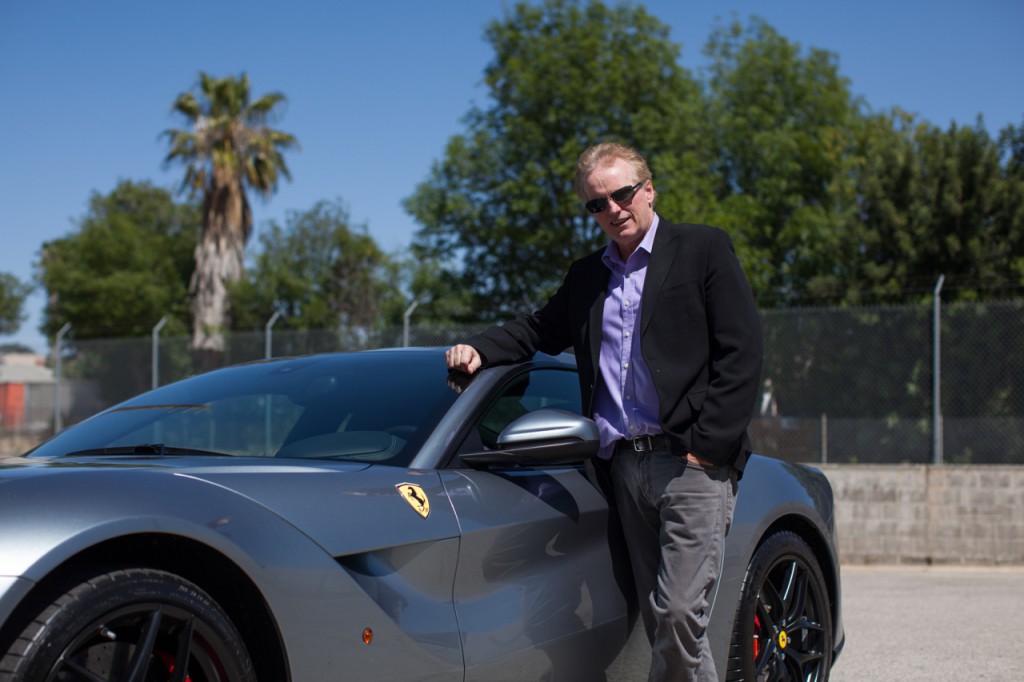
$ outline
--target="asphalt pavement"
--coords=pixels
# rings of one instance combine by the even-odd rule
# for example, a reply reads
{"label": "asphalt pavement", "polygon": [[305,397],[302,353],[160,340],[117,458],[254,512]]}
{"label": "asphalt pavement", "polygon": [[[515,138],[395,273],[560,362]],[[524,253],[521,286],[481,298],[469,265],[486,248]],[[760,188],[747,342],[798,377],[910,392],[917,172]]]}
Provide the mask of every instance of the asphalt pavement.
{"label": "asphalt pavement", "polygon": [[831,682],[901,681],[920,682],[959,680],[1004,682],[1024,680],[1024,567],[878,566],[843,566],[841,571],[846,644],[832,671]]}

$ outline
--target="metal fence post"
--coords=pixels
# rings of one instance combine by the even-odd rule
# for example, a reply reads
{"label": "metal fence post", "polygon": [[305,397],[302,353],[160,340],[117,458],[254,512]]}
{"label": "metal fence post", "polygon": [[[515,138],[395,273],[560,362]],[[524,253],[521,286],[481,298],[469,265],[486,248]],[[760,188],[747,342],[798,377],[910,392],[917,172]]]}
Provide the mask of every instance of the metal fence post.
{"label": "metal fence post", "polygon": [[56,335],[53,348],[55,371],[54,421],[54,433],[60,433],[63,424],[62,413],[62,353],[63,339],[72,326],[70,322],[66,322],[60,329]]}
{"label": "metal fence post", "polygon": [[940,331],[941,291],[944,281],[944,275],[940,275],[934,288],[933,305],[933,464],[942,464],[944,459],[943,446],[943,427],[941,409],[941,335]]}
{"label": "metal fence post", "polygon": [[265,359],[270,359],[272,356],[272,328],[281,315],[281,311],[275,311],[271,318],[267,322],[264,329],[265,331]]}
{"label": "metal fence post", "polygon": [[151,334],[152,358],[151,363],[152,375],[151,388],[156,389],[159,385],[159,333],[168,321],[168,316],[163,316],[154,327]]}
{"label": "metal fence post", "polygon": [[409,347],[410,318],[413,312],[419,304],[419,298],[413,300],[409,306],[405,311],[403,315],[403,347]]}
{"label": "metal fence post", "polygon": [[822,412],[820,419],[821,443],[821,463],[825,465],[828,461],[828,435],[827,414]]}
{"label": "metal fence post", "polygon": [[[265,404],[264,425],[264,452],[265,456],[270,456],[271,451],[272,421],[273,405],[272,407],[273,396],[268,393]],[[272,356],[272,328],[282,314],[280,310],[276,310],[266,323],[264,328],[265,334],[265,359],[270,359]]]}

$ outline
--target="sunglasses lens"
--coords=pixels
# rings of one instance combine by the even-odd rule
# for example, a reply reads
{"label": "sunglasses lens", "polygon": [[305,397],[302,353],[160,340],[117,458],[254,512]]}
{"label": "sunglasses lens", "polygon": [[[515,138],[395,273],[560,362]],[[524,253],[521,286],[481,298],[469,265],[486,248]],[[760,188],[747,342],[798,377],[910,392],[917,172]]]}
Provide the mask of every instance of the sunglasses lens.
{"label": "sunglasses lens", "polygon": [[616,203],[620,203],[629,199],[634,195],[635,191],[632,186],[628,186],[619,189],[611,193],[610,196]]}
{"label": "sunglasses lens", "polygon": [[585,203],[585,207],[589,212],[594,214],[603,212],[608,206],[608,198],[612,199],[618,204],[622,204],[631,200],[645,181],[642,181],[632,186],[626,186],[614,191],[607,197],[601,197],[593,199]]}

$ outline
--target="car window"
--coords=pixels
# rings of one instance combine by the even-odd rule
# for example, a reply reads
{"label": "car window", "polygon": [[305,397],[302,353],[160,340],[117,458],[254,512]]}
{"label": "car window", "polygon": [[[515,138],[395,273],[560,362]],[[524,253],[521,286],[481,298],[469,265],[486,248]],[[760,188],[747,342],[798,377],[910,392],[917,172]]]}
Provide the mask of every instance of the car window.
{"label": "car window", "polygon": [[580,391],[576,373],[568,370],[550,369],[535,369],[516,376],[503,386],[490,402],[483,415],[476,423],[459,451],[468,452],[495,448],[498,436],[505,427],[517,418],[529,412],[544,408],[556,408],[582,415]]}
{"label": "car window", "polygon": [[160,418],[153,420],[147,419],[137,428],[131,429],[117,437],[110,438],[105,447],[123,447],[141,443],[164,443],[179,448],[201,450],[239,456],[267,456],[277,451],[305,410],[286,396],[260,392],[219,398],[200,405],[188,405],[176,406],[163,412],[151,411],[154,417],[159,414]]}
{"label": "car window", "polygon": [[447,369],[441,357],[427,352],[383,352],[315,356],[233,367],[193,377],[142,395],[68,429],[28,454],[33,457],[62,456],[70,453],[91,454],[188,454],[189,450],[233,456],[353,460],[406,467],[458,395],[447,384]]}

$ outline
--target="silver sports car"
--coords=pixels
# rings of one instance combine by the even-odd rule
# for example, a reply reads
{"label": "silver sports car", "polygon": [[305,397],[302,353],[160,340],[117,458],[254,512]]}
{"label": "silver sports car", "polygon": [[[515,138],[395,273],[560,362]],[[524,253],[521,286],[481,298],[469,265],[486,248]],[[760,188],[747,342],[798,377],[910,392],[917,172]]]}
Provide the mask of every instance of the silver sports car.
{"label": "silver sports car", "polygon": [[[302,357],[225,368],[146,393],[66,430],[21,458],[0,459],[0,677],[4,682],[425,680],[439,681],[645,680],[651,652],[638,620],[628,564],[605,488],[606,468],[593,458],[598,438],[595,423],[580,416],[580,394],[572,356],[547,357],[481,371],[472,379],[447,375],[441,349],[413,349]],[[710,631],[720,678],[732,680],[825,680],[844,641],[831,489],[823,475],[812,469],[754,455],[742,479]]]}

